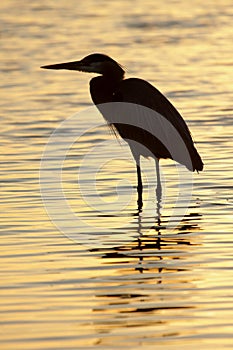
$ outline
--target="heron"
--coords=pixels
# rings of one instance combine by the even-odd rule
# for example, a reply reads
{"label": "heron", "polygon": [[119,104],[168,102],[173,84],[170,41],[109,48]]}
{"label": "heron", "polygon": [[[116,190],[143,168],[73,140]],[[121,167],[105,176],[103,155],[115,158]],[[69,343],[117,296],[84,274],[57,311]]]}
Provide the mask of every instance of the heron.
{"label": "heron", "polygon": [[[100,111],[107,122],[114,130],[117,135],[119,134],[129,145],[136,164],[137,174],[137,178],[138,208],[141,209],[143,205],[143,187],[140,162],[141,156],[145,157],[150,156],[155,159],[157,179],[157,194],[161,194],[162,187],[160,177],[159,160],[169,158],[177,162],[186,166],[189,170],[198,172],[203,170],[203,162],[194,144],[189,128],[181,115],[173,105],[160,91],[147,81],[139,78],[129,78],[125,79],[125,71],[121,65],[115,60],[107,55],[99,53],[93,53],[81,59],[81,60],[42,66],[41,68],[57,70],[69,70],[99,74],[90,80],[90,92],[93,102]],[[161,116],[165,121],[169,122],[179,135],[185,146],[188,151],[190,162],[177,155],[175,155],[152,133],[145,128],[139,127],[131,122],[130,123],[113,121],[108,112],[101,107],[106,103],[121,102],[143,106],[148,109],[155,112],[157,116]],[[168,127],[160,123],[159,124],[153,116],[150,122],[152,130],[157,130],[167,132]],[[174,149],[179,148],[179,142],[174,142],[171,136],[169,142]],[[142,117],[146,126],[148,119],[145,113]],[[135,143],[142,145],[142,147],[136,147]],[[148,154],[144,151],[148,149]],[[166,130],[158,130],[162,128]]]}

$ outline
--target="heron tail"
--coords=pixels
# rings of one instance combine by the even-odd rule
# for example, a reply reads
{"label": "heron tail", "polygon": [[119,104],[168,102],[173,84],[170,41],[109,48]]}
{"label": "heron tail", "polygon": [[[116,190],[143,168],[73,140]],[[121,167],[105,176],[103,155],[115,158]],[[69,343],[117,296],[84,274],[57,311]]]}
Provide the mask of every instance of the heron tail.
{"label": "heron tail", "polygon": [[198,172],[203,170],[204,165],[200,156],[195,147],[194,146],[191,153],[190,151],[191,155],[191,156],[193,168],[192,170],[194,171],[196,170]]}

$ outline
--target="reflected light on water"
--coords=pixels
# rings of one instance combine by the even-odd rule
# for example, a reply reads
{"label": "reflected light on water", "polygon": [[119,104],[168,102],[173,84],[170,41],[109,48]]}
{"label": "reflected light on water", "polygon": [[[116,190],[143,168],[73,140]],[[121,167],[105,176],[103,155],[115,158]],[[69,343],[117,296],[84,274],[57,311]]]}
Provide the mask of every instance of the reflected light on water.
{"label": "reflected light on water", "polygon": [[[232,213],[233,206],[232,115],[232,1],[193,1],[191,11],[189,2],[172,0],[158,3],[151,0],[129,2],[100,0],[97,5],[94,0],[80,1],[64,1],[16,2],[1,2],[1,49],[0,56],[2,72],[1,87],[1,205],[1,241],[0,250],[1,268],[0,297],[1,327],[0,343],[3,349],[25,350],[44,349],[143,349],[230,349],[232,345]],[[185,216],[173,232],[166,228],[178,192],[176,171],[173,162],[161,161],[166,197],[157,204],[155,192],[156,180],[153,162],[144,159],[145,205],[139,214],[136,207],[136,180],[135,167],[125,145],[113,140],[107,129],[102,127],[86,135],[69,149],[63,168],[63,190],[75,215],[81,215],[91,223],[91,229],[81,225],[74,228],[79,236],[90,233],[102,244],[98,247],[95,240],[75,242],[58,231],[47,215],[41,199],[39,181],[40,160],[49,137],[64,119],[91,106],[88,88],[89,76],[70,72],[41,72],[40,65],[79,59],[94,51],[106,53],[127,67],[127,75],[140,77],[151,82],[171,100],[187,121],[205,164],[204,172],[195,175],[192,197]],[[99,158],[93,154],[85,173],[78,171],[89,149],[100,141],[112,142],[108,152],[102,155],[102,165],[97,173],[94,196],[90,182],[93,178],[93,168],[99,164]],[[79,119],[80,128],[88,128],[90,119]],[[113,146],[120,157],[110,159]],[[118,210],[123,203],[126,209]],[[97,123],[103,123],[100,115]]]}

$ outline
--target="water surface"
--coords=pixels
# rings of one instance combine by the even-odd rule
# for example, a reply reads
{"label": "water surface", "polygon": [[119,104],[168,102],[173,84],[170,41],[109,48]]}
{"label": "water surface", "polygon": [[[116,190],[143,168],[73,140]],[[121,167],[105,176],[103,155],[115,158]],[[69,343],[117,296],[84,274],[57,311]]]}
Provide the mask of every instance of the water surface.
{"label": "water surface", "polygon": [[[0,289],[1,334],[0,339],[2,349],[155,349],[201,349],[212,348],[223,349],[232,347],[232,211],[233,207],[232,116],[232,1],[193,1],[191,10],[189,2],[181,1],[155,2],[151,0],[143,1],[88,1],[41,1],[37,3],[26,1],[22,3],[13,0],[1,3],[1,119],[1,276]],[[84,219],[71,229],[76,233],[75,241],[58,230],[47,214],[40,193],[39,174],[41,158],[50,135],[67,118],[92,106],[87,86],[90,75],[40,70],[41,65],[78,59],[95,51],[110,54],[127,68],[127,76],[139,76],[149,81],[166,94],[180,111],[189,125],[205,165],[204,172],[193,175],[192,195],[185,215],[174,231],[165,228],[176,202],[178,192],[176,168],[170,161],[161,161],[165,195],[160,209],[157,203],[155,193],[156,180],[153,162],[144,159],[145,201],[142,212],[138,215],[136,203],[136,178],[135,167],[125,144],[117,142],[103,125],[102,117],[96,113],[88,113],[79,120],[80,129],[67,129],[67,136],[95,124],[96,128],[88,131],[70,148],[63,166],[62,189],[75,216]],[[53,204],[60,216],[60,199]],[[161,214],[161,225],[157,225],[158,209]],[[102,165],[97,173],[93,173],[97,164]]]}

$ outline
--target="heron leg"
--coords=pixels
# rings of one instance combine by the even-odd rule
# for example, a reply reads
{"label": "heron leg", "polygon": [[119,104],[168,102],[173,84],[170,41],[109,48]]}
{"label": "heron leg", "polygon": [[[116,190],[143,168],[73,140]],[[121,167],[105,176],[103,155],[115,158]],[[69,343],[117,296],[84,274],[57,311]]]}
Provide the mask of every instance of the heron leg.
{"label": "heron leg", "polygon": [[157,184],[156,190],[157,204],[157,218],[158,226],[160,226],[161,222],[161,206],[162,192],[162,188],[160,176],[159,160],[157,157],[155,160],[156,166]]}
{"label": "heron leg", "polygon": [[138,184],[137,188],[138,196],[138,202],[137,200],[138,206],[138,210],[141,210],[143,205],[142,198],[142,194],[143,188],[142,184],[141,171],[140,164],[141,163],[137,162],[137,176]]}
{"label": "heron leg", "polygon": [[157,182],[156,193],[157,197],[157,201],[159,202],[161,201],[162,193],[162,188],[160,175],[159,160],[157,157],[155,160],[156,168]]}

